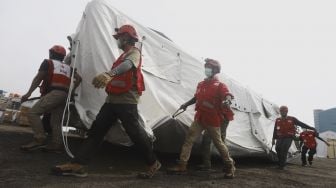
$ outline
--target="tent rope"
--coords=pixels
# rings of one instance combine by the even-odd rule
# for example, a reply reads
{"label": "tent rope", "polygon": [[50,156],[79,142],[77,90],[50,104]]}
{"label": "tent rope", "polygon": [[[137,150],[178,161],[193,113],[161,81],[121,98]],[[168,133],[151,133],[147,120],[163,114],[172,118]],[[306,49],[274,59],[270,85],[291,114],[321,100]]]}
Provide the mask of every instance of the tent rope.
{"label": "tent rope", "polygon": [[[74,58],[74,64],[73,66],[71,79],[70,86],[66,102],[65,107],[63,113],[61,124],[62,129],[61,134],[62,132],[62,138],[65,150],[69,157],[74,158],[74,156],[69,148],[68,139],[69,126],[70,116],[70,105],[74,104],[70,101],[71,99],[72,91],[74,86],[73,79],[74,81],[74,76],[75,72],[77,52],[79,47],[80,42],[81,41],[77,40],[73,43],[77,45]],[[63,131],[63,127],[64,123],[65,123],[65,127],[67,131]],[[66,117],[66,124],[64,121]],[[69,57],[72,58],[72,57],[73,56]]]}

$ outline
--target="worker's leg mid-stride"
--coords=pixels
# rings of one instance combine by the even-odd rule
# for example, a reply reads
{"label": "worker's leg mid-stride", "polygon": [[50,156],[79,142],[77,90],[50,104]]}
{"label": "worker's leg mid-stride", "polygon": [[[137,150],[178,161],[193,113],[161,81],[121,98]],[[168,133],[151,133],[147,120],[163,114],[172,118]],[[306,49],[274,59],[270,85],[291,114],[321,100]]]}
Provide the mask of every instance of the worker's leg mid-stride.
{"label": "worker's leg mid-stride", "polygon": [[187,171],[187,164],[190,157],[191,150],[194,142],[198,136],[200,136],[202,131],[205,129],[207,130],[215,146],[219,152],[223,160],[224,164],[223,173],[224,171],[224,176],[227,178],[233,178],[234,176],[235,171],[234,162],[231,158],[229,154],[227,146],[226,146],[222,140],[220,131],[220,127],[206,127],[196,122],[194,122],[189,129],[189,131],[187,135],[181,151],[180,156],[179,164],[168,169],[169,172],[182,173]]}
{"label": "worker's leg mid-stride", "polygon": [[[178,108],[185,110],[190,105],[195,104],[195,109],[196,113],[194,119],[194,121],[189,129],[188,133],[184,142],[180,156],[180,161],[178,165],[168,169],[168,171],[180,173],[186,171],[187,163],[189,159],[193,144],[196,138],[201,135],[201,131],[205,130],[213,142],[220,154],[224,162],[224,169],[223,169],[225,177],[230,178],[234,177],[235,170],[234,163],[229,154],[228,149],[224,142],[225,138],[222,138],[221,129],[221,125],[226,120],[233,120],[233,113],[230,108],[231,101],[233,96],[229,91],[226,85],[218,80],[216,74],[220,73],[221,67],[220,63],[215,60],[207,58],[205,61],[205,74],[206,78],[202,81],[198,83],[194,97],[182,105]],[[211,142],[207,142],[208,150],[210,146]],[[226,132],[226,127],[222,130]],[[211,163],[209,159],[207,163]]]}
{"label": "worker's leg mid-stride", "polygon": [[87,176],[87,170],[86,166],[110,129],[114,125],[116,121],[120,120],[124,129],[138,150],[140,154],[144,158],[148,168],[144,173],[140,173],[138,177],[143,178],[152,178],[155,173],[160,169],[161,164],[157,159],[153,151],[152,142],[144,129],[139,122],[138,105],[139,99],[145,89],[143,77],[141,70],[141,51],[134,46],[138,40],[138,36],[134,27],[130,25],[124,25],[119,28],[115,28],[116,34],[112,35],[116,40],[118,47],[125,52],[113,63],[111,70],[107,72],[102,73],[93,78],[92,84],[95,88],[100,89],[104,88],[108,95],[104,104],[101,108],[89,132],[88,138],[82,144],[73,160],[69,163],[58,165],[52,168],[52,172],[58,175],[71,175],[81,177]]}
{"label": "worker's leg mid-stride", "polygon": [[[205,171],[210,171],[211,169],[211,156],[212,140],[209,134],[208,135],[208,131],[205,131],[202,137],[201,149],[202,163],[203,164],[198,165],[198,170]],[[221,125],[221,137],[225,145],[226,135],[226,131],[229,124],[229,121],[226,120],[225,119]]]}
{"label": "worker's leg mid-stride", "polygon": [[92,127],[89,131],[88,137],[83,141],[76,154],[74,159],[69,163],[58,165],[52,168],[52,172],[57,175],[70,175],[80,177],[84,177],[88,175],[87,166],[99,148],[99,145],[102,143],[105,136],[110,128],[117,119],[120,119],[123,127],[128,135],[131,139],[139,152],[140,156],[143,156],[148,167],[147,171],[139,174],[139,178],[150,178],[160,169],[161,165],[153,151],[152,147],[152,143],[150,139],[145,131],[138,122],[138,113],[135,105],[129,104],[113,104],[105,103],[102,107],[95,120],[92,125]]}

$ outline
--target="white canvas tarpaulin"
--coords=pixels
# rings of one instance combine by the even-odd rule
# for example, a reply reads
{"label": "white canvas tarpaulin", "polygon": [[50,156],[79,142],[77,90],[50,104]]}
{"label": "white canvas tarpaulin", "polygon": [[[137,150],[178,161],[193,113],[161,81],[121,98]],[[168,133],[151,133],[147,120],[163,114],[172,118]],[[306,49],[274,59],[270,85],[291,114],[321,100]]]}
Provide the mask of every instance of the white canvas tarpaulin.
{"label": "white canvas tarpaulin", "polygon": [[[156,139],[155,146],[156,150],[167,152],[179,152],[187,126],[192,123],[194,114],[194,106],[191,106],[174,120],[171,116],[182,104],[193,97],[198,82],[204,79],[204,62],[188,54],[170,40],[161,34],[136,22],[113,7],[109,0],[93,0],[87,6],[75,34],[72,53],[75,55],[73,64],[84,79],[77,91],[76,107],[84,124],[89,128],[105,99],[106,95],[105,91],[96,89],[91,84],[93,77],[100,73],[105,72],[111,68],[112,64],[122,52],[118,48],[115,40],[112,36],[114,29],[125,24],[130,24],[135,27],[140,37],[146,37],[142,40],[143,70],[146,89],[142,96],[138,107],[144,126],[150,135],[154,131]],[[227,138],[232,155],[265,155],[271,147],[271,141],[275,119],[278,115],[278,107],[224,74],[220,72],[219,79],[227,84],[235,99],[232,105],[236,118],[229,124]],[[120,126],[113,126],[107,137],[110,142],[127,145],[132,144]],[[297,150],[292,146],[291,153]]]}
{"label": "white canvas tarpaulin", "polygon": [[[334,153],[332,156],[335,156],[335,154],[334,152],[336,151],[334,148],[336,148],[335,144],[328,147],[325,143],[318,139],[316,139],[317,143],[316,153],[317,157],[321,157],[324,158],[328,157],[328,149],[332,151],[332,153]],[[319,134],[320,139],[321,138],[328,142],[328,140],[336,140],[336,132],[330,131],[326,131]],[[331,141],[330,143],[332,143]]]}

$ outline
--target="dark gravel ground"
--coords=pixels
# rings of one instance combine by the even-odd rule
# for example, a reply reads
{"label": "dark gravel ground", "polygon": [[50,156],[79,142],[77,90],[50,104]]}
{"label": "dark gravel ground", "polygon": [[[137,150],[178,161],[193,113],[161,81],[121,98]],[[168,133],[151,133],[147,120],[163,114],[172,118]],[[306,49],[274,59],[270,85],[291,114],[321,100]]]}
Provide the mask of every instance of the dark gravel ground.
{"label": "dark gravel ground", "polygon": [[[30,187],[82,187],[130,187],[134,188],[139,187],[147,188],[176,187],[190,187],[194,188],[219,187],[321,187],[336,187],[336,159],[316,159],[312,167],[301,167],[299,159],[295,159],[289,162],[287,169],[282,171],[277,169],[275,163],[262,158],[243,158],[235,159],[237,170],[235,179],[223,179],[221,171],[221,161],[218,159],[214,159],[214,170],[210,173],[199,172],[195,171],[195,166],[201,160],[196,156],[192,156],[188,173],[183,175],[170,175],[166,173],[165,169],[174,163],[177,155],[157,153],[163,165],[159,173],[150,180],[136,179],[136,174],[142,171],[145,167],[142,160],[132,148],[119,147],[104,143],[89,167],[89,175],[87,178],[65,177],[55,176],[50,174],[50,168],[54,165],[69,161],[69,157],[65,154],[57,154],[45,153],[38,151],[28,153],[20,151],[19,146],[31,140],[32,136],[29,128],[10,125],[0,125],[0,188],[21,187],[25,188]],[[70,138],[70,147],[75,151],[82,140],[78,138]]]}

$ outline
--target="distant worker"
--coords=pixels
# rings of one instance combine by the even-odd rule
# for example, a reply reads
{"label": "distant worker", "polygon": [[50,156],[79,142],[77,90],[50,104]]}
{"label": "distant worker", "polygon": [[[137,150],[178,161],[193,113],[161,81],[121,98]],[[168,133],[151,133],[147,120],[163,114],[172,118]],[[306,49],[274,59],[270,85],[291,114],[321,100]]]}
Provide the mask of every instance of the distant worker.
{"label": "distant worker", "polygon": [[186,172],[188,162],[194,142],[201,134],[204,129],[207,133],[209,135],[220,154],[224,163],[224,177],[233,179],[235,171],[234,162],[230,156],[228,149],[221,136],[221,124],[224,120],[223,115],[222,117],[223,108],[227,108],[227,104],[223,101],[229,101],[232,97],[226,85],[218,80],[215,75],[219,73],[221,68],[220,64],[218,61],[211,59],[205,59],[205,73],[206,77],[204,81],[200,82],[197,87],[195,95],[193,98],[181,106],[180,109],[186,109],[190,105],[196,103],[195,112],[196,110],[194,121],[191,125],[186,136],[180,155],[179,164],[168,169],[168,171],[177,173]]}
{"label": "distant worker", "polygon": [[118,33],[112,36],[117,40],[118,47],[125,52],[113,63],[112,68],[108,71],[100,74],[94,78],[92,84],[97,88],[104,88],[108,95],[104,104],[97,115],[89,131],[87,139],[85,139],[71,163],[64,164],[53,167],[52,171],[57,175],[69,175],[81,177],[85,177],[88,175],[87,166],[90,160],[96,152],[98,147],[102,142],[104,137],[117,120],[120,120],[124,129],[141,154],[145,159],[148,169],[147,171],[138,175],[141,178],[151,178],[160,169],[161,165],[153,151],[152,142],[145,130],[139,123],[139,116],[137,106],[139,98],[144,90],[144,82],[141,67],[142,62],[141,57],[141,53],[139,49],[134,46],[138,40],[138,36],[134,27],[130,25],[124,25],[114,30]]}
{"label": "distant worker", "polygon": [[[21,146],[21,150],[30,151],[40,148],[42,148],[46,151],[59,153],[63,151],[63,146],[61,134],[62,129],[61,120],[71,80],[71,67],[63,63],[63,60],[66,54],[66,50],[62,46],[56,45],[49,50],[49,59],[45,59],[42,63],[37,74],[34,78],[28,92],[22,96],[21,102],[26,102],[32,93],[40,84],[42,81],[41,92],[41,98],[29,111],[27,115],[32,127],[34,135],[33,141],[27,144]],[[40,116],[51,112],[50,122],[52,130],[52,137],[50,142],[46,144],[46,136]],[[80,76],[76,74],[75,76],[75,80],[81,80]]]}
{"label": "distant worker", "polygon": [[279,169],[283,170],[284,169],[286,165],[287,157],[288,152],[296,133],[296,126],[298,126],[307,129],[314,130],[315,132],[315,128],[311,127],[300,121],[296,118],[291,116],[287,116],[288,111],[288,107],[286,106],[282,106],[281,105],[280,110],[281,117],[280,117],[276,119],[274,129],[272,141],[272,145],[274,145],[276,139],[276,142],[275,149],[277,153]]}
{"label": "distant worker", "polygon": [[323,139],[319,137],[317,132],[313,131],[309,131],[307,130],[302,132],[301,132],[299,137],[300,141],[301,156],[302,166],[307,166],[307,159],[306,155],[308,151],[308,161],[309,165],[312,165],[313,157],[316,152],[317,143],[315,139],[316,138],[317,138],[323,142],[328,146],[330,144]]}

